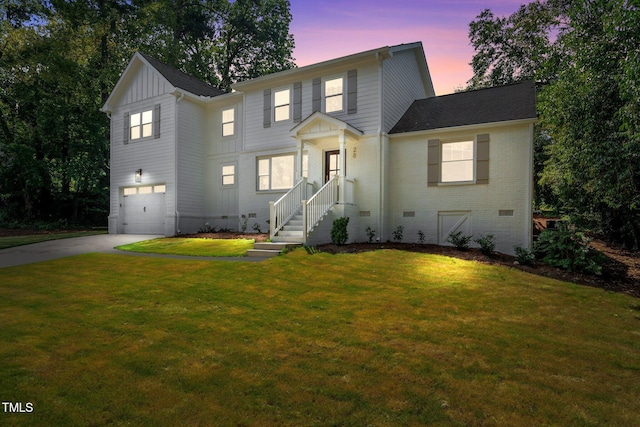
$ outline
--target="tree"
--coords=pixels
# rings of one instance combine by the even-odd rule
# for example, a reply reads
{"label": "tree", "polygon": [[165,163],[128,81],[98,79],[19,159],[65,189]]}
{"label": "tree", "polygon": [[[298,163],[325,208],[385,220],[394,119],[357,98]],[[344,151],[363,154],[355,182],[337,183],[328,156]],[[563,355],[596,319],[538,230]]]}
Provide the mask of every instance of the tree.
{"label": "tree", "polygon": [[521,7],[518,12],[506,18],[495,18],[487,9],[470,26],[470,37],[476,51],[472,63],[475,75],[469,82],[471,87],[509,83],[523,79],[535,79],[539,88],[539,122],[536,143],[536,174],[540,179],[536,187],[538,194],[546,192],[545,201],[570,215],[573,220],[586,227],[606,233],[610,238],[636,248],[640,245],[640,150],[638,127],[639,123],[640,67],[640,14],[636,3],[624,0],[595,0],[574,2],[551,0],[547,2],[537,1]]}
{"label": "tree", "polygon": [[288,31],[291,18],[288,0],[97,0],[79,1],[57,0],[5,0],[0,5],[0,168],[0,223],[37,221],[104,224],[107,215],[109,176],[109,120],[100,110],[134,52],[141,50],[213,85],[227,90],[236,81],[294,67],[291,55],[294,40]]}

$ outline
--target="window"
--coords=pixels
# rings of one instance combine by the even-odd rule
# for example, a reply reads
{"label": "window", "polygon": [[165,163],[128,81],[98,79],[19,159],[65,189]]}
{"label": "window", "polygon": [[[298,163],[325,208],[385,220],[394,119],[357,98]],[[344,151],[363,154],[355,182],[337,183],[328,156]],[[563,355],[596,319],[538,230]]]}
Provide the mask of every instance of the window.
{"label": "window", "polygon": [[258,159],[258,180],[257,184],[260,191],[269,190],[279,190],[292,188],[294,183],[294,174],[295,166],[294,155],[282,155],[265,158]]}
{"label": "window", "polygon": [[224,165],[226,166],[222,166],[222,185],[225,186],[234,185],[235,183],[235,165]]}
{"label": "window", "polygon": [[153,110],[150,110],[139,113],[135,113],[130,116],[130,139],[132,140],[149,137],[153,135]]}
{"label": "window", "polygon": [[234,124],[235,120],[235,111],[232,107],[231,109],[223,110],[222,113],[222,136],[232,136],[235,132],[235,128]]}
{"label": "window", "polygon": [[337,79],[326,80],[324,88],[325,90],[325,112],[327,113],[341,111],[343,110],[343,78],[335,78]]}
{"label": "window", "polygon": [[288,120],[290,117],[290,92],[289,88],[284,90],[276,91],[274,94],[274,119],[276,122],[279,121]]}
{"label": "window", "polygon": [[442,143],[442,150],[441,177],[441,183],[454,182],[473,181],[474,177],[474,141],[464,141],[462,142]]}

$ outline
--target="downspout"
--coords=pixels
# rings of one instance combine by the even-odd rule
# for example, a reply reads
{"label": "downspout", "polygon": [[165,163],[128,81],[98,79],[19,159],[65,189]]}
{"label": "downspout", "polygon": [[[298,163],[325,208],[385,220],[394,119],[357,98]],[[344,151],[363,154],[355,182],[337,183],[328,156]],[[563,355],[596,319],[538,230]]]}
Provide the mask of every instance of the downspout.
{"label": "downspout", "polygon": [[180,232],[180,214],[178,210],[178,142],[178,107],[180,103],[184,97],[184,92],[180,92],[176,89],[177,92],[180,93],[180,97],[176,99],[176,102],[174,112],[174,188],[174,197],[175,219],[175,231],[179,236]]}
{"label": "downspout", "polygon": [[378,130],[379,140],[379,199],[377,221],[378,237],[379,241],[382,241],[384,237],[384,217],[384,205],[386,201],[385,194],[386,189],[385,182],[386,178],[383,129],[384,109],[383,65],[384,60],[380,54],[381,53],[375,53],[379,63],[379,100],[378,104],[380,109],[380,117]]}

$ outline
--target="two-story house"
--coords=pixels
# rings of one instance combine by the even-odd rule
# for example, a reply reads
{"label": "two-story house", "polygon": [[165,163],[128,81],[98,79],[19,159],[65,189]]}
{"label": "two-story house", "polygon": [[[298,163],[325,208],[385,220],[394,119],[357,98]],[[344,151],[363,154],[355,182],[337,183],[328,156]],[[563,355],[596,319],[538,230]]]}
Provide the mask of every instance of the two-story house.
{"label": "two-story house", "polygon": [[532,82],[436,97],[421,43],[385,47],[237,83],[227,94],[143,54],[136,52],[103,108],[111,118],[111,185],[109,233],[191,234],[204,227],[270,231],[273,240],[317,244],[329,242],[332,219],[348,215],[350,241],[366,241],[372,232],[379,241],[391,240],[399,225],[404,227],[404,241],[417,241],[420,231],[426,243],[446,244],[449,235],[458,230],[470,235],[494,234],[498,251],[512,254],[514,245],[529,246],[531,242],[532,202],[533,125],[536,119],[535,88]]}

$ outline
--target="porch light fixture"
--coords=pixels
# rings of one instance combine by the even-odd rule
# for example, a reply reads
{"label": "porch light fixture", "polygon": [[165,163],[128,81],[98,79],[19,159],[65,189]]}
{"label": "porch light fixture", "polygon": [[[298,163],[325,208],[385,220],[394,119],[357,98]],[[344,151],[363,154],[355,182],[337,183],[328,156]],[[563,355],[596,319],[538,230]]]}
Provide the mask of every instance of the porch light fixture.
{"label": "porch light fixture", "polygon": [[143,170],[139,169],[135,171],[135,182],[140,183],[141,181],[142,171]]}

